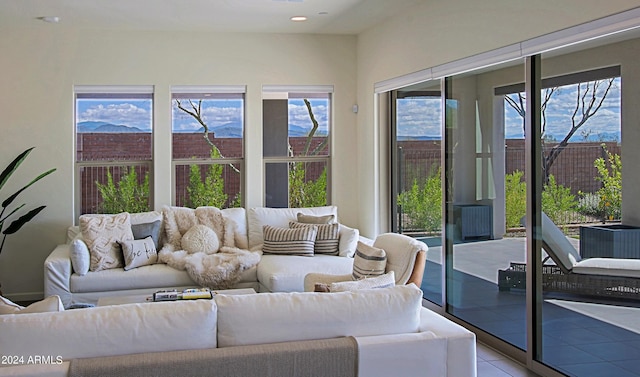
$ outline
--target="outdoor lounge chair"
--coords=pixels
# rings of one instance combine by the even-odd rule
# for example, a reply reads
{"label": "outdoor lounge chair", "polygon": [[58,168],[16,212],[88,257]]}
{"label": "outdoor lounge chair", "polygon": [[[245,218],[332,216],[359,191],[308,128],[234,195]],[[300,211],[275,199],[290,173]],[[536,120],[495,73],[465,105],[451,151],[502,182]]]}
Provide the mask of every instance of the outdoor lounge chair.
{"label": "outdoor lounge chair", "polygon": [[[559,228],[549,218],[546,214],[542,213],[542,246],[549,256],[543,261],[542,276],[542,287],[544,291],[569,293],[585,295],[640,299],[640,259],[592,258],[583,259]],[[526,264],[512,262],[508,269],[498,271],[498,285],[500,291],[507,291],[513,288],[526,289]],[[545,264],[550,257],[556,264]]]}

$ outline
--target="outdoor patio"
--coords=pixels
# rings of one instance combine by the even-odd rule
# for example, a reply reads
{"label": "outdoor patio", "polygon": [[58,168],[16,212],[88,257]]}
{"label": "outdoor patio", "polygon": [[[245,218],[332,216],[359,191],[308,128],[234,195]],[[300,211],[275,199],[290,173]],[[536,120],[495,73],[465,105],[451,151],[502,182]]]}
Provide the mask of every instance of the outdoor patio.
{"label": "outdoor patio", "polygon": [[[545,363],[569,375],[612,376],[640,376],[640,300],[618,300],[553,293],[544,293],[542,328],[543,334],[542,358]],[[510,262],[525,262],[525,238],[505,238],[504,239],[462,243],[454,245],[454,272],[451,284],[449,301],[454,315],[522,349],[526,348],[526,311],[525,292],[521,290],[512,290],[508,292],[499,292],[497,282],[499,269],[507,268]],[[439,304],[441,295],[441,249],[439,239],[423,239],[429,246],[425,276],[421,287],[427,299]],[[575,239],[569,239],[578,250],[579,242]]]}

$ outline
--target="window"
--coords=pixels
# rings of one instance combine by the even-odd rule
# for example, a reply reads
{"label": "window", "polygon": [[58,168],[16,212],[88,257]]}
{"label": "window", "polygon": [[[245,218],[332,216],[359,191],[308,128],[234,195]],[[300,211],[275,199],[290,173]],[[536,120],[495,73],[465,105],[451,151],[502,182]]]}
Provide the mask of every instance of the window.
{"label": "window", "polygon": [[329,204],[330,159],[331,98],[332,87],[307,88],[303,91],[296,87],[288,89],[265,87],[263,91],[263,152],[265,163],[265,206],[270,207],[300,207],[321,206]]}
{"label": "window", "polygon": [[175,205],[195,208],[199,206],[214,206],[219,208],[238,207],[242,206],[244,113],[244,96],[245,88],[241,87],[174,87],[172,91],[172,146],[173,152]]}
{"label": "window", "polygon": [[150,206],[152,164],[153,106],[153,88],[144,86],[138,87],[99,87],[75,86],[75,127],[76,143],[75,147],[76,161],[76,216],[87,213],[116,213],[124,211],[133,212],[147,211]]}

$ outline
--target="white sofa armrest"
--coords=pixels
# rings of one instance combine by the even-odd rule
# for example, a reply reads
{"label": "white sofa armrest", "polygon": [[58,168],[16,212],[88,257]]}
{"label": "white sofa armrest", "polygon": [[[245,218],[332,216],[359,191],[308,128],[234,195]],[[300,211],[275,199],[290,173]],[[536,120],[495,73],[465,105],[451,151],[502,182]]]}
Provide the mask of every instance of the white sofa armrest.
{"label": "white sofa armrest", "polygon": [[71,305],[72,297],[70,290],[70,279],[72,272],[72,268],[68,244],[63,244],[56,247],[45,260],[44,265],[44,292],[45,298],[55,294],[59,296],[65,308]]}
{"label": "white sofa armrest", "polygon": [[476,377],[477,373],[476,354],[476,338],[474,333],[446,318],[428,309],[423,307],[420,313],[420,332],[431,331],[438,337],[447,338],[447,350],[446,354],[447,362],[447,377]]}
{"label": "white sofa armrest", "polygon": [[367,377],[400,376],[448,376],[447,371],[447,339],[438,337],[433,332],[425,332],[363,337],[355,337],[358,344],[358,370],[359,376]]}

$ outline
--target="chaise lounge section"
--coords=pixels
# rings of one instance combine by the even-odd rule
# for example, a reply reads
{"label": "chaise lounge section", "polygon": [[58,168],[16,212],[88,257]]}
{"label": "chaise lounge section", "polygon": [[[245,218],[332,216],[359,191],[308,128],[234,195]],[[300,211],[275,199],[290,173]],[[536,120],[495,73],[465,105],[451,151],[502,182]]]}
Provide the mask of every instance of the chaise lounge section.
{"label": "chaise lounge section", "polygon": [[[79,375],[166,376],[184,375],[203,376],[213,373],[229,376],[296,376],[303,375],[326,376],[431,376],[472,377],[476,375],[475,334],[422,307],[422,292],[414,284],[401,286],[336,293],[265,293],[241,295],[216,295],[213,300],[201,300],[130,304],[42,313],[17,314],[0,316],[0,331],[5,339],[15,340],[0,343],[0,355],[24,355],[24,360],[0,367],[0,376],[75,376]],[[45,362],[27,363],[29,355],[46,355]]]}

